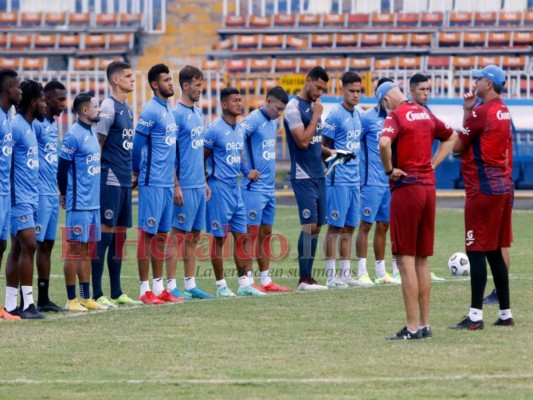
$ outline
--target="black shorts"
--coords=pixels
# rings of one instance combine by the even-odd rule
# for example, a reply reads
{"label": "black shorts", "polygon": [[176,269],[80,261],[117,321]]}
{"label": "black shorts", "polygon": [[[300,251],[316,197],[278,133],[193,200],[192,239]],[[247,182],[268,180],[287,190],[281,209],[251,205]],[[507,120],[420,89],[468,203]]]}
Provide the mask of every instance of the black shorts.
{"label": "black shorts", "polygon": [[132,226],[132,188],[127,187],[113,186],[102,184],[100,187],[100,203],[101,223],[113,227],[126,227],[128,228]]}

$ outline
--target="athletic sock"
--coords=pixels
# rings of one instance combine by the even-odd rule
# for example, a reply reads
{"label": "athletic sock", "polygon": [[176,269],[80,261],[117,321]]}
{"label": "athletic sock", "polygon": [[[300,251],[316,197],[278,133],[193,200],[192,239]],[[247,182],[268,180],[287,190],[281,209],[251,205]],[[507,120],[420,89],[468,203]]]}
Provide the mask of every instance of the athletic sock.
{"label": "athletic sock", "polygon": [[364,276],[364,275],[368,273],[367,271],[366,264],[367,259],[365,258],[358,258],[357,262],[358,264],[358,278],[360,278]]}
{"label": "athletic sock", "polygon": [[5,299],[5,307],[6,311],[10,312],[14,310],[17,306],[18,292],[18,288],[15,288],[7,286],[6,288]]}
{"label": "athletic sock", "polygon": [[49,301],[50,303],[49,294],[49,280],[47,279],[40,279],[39,277],[38,282],[38,306],[46,305]]}
{"label": "athletic sock", "polygon": [[254,278],[253,276],[253,272],[251,271],[247,271],[246,276],[248,280],[250,286],[251,285],[255,284]]}
{"label": "athletic sock", "polygon": [[223,288],[227,287],[227,284],[225,279],[221,279],[223,280],[217,280],[216,283],[217,290],[223,289]]}
{"label": "athletic sock", "polygon": [[245,288],[249,286],[250,286],[250,282],[248,277],[245,275],[243,276],[238,277],[238,283],[240,288]]}
{"label": "athletic sock", "polygon": [[500,309],[506,310],[510,308],[510,296],[508,272],[503,256],[501,252],[501,247],[493,251],[486,252],[487,259],[490,266],[499,301]]}
{"label": "athletic sock", "polygon": [[76,286],[75,284],[73,285],[66,285],[66,289],[68,301],[73,300],[76,298]]}
{"label": "athletic sock", "polygon": [[376,259],[375,264],[376,277],[380,278],[386,275],[387,274],[385,266],[385,261],[383,260],[377,260]]}
{"label": "athletic sock", "polygon": [[[123,294],[121,287],[121,271],[122,265],[123,249],[126,238],[126,235],[124,231],[122,240],[117,241],[117,233],[113,234],[113,239],[109,248],[107,256],[107,261],[110,280],[110,294],[112,299],[116,299]],[[117,247],[121,245],[121,248]]]}
{"label": "athletic sock", "polygon": [[336,275],[336,260],[334,259],[326,259],[325,266],[326,264],[326,276],[327,280],[329,280],[333,279]]}
{"label": "athletic sock", "polygon": [[313,278],[313,271],[312,271],[318,243],[318,234],[309,235],[311,236],[311,256],[308,261],[308,276],[312,278]]}
{"label": "athletic sock", "polygon": [[93,290],[94,298],[97,299],[103,295],[102,286],[102,279],[104,267],[105,255],[107,250],[111,243],[113,239],[113,233],[101,233],[101,240],[97,244],[97,253],[95,258],[91,260],[91,274]]}
{"label": "athletic sock", "polygon": [[33,290],[32,286],[21,286],[22,297],[24,303],[23,310],[26,310],[30,305],[34,304],[33,294]]}
{"label": "athletic sock", "polygon": [[153,278],[152,285],[153,283],[153,291],[156,296],[161,294],[163,291],[164,290],[163,279],[162,277],[158,278]]}
{"label": "athletic sock", "polygon": [[88,282],[80,282],[80,297],[83,299],[89,299],[91,298],[90,293],[90,283]]}
{"label": "athletic sock", "polygon": [[483,320],[483,312],[481,309],[471,308],[470,309],[468,316],[473,322],[478,322]]}
{"label": "athletic sock", "polygon": [[261,283],[264,287],[265,286],[269,285],[272,281],[270,275],[270,271],[268,270],[264,271],[261,271],[260,275]]}
{"label": "athletic sock", "polygon": [[395,258],[393,258],[392,261],[393,275],[399,275],[400,273],[398,267],[397,262]]}
{"label": "athletic sock", "polygon": [[467,251],[467,255],[470,262],[470,274],[471,278],[470,282],[471,286],[471,307],[475,309],[482,309],[483,299],[487,278],[487,270],[486,265],[485,252],[475,251]]}
{"label": "athletic sock", "polygon": [[140,284],[140,296],[142,296],[148,291],[150,291],[149,281],[141,281]]}
{"label": "athletic sock", "polygon": [[351,264],[349,259],[347,260],[340,260],[340,276],[344,278],[347,278],[351,276]]}
{"label": "athletic sock", "polygon": [[311,256],[311,235],[308,234],[301,231],[299,236],[298,243],[298,256],[299,270],[300,280],[304,280],[310,278],[308,266],[308,260]]}
{"label": "athletic sock", "polygon": [[177,279],[167,279],[166,282],[167,286],[167,290],[170,291],[171,291],[177,287],[176,280]]}
{"label": "athletic sock", "polygon": [[498,315],[501,320],[506,320],[512,318],[512,314],[510,309],[506,309],[504,310],[499,310],[499,314]]}
{"label": "athletic sock", "polygon": [[195,281],[195,277],[184,277],[184,289],[187,291],[192,289],[197,286],[196,285]]}

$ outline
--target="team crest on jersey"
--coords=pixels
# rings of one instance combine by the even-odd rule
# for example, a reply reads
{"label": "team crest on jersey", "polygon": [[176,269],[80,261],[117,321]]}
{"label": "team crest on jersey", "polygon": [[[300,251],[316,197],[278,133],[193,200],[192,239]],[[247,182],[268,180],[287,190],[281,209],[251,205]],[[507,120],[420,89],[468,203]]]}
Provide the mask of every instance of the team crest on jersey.
{"label": "team crest on jersey", "polygon": [[155,218],[153,217],[148,217],[147,220],[147,225],[150,227],[154,227],[156,222]]}
{"label": "team crest on jersey", "polygon": [[219,222],[215,220],[216,221],[212,221],[211,226],[213,230],[219,230],[220,228],[220,224]]}
{"label": "team crest on jersey", "polygon": [[104,217],[109,220],[111,220],[112,219],[114,214],[113,210],[109,209],[107,209],[104,213]]}
{"label": "team crest on jersey", "polygon": [[304,209],[302,212],[302,216],[305,220],[306,219],[310,218],[311,214],[310,210],[308,209]]}
{"label": "team crest on jersey", "polygon": [[37,224],[35,227],[35,232],[36,234],[40,234],[42,230],[42,226],[41,224]]}
{"label": "team crest on jersey", "polygon": [[331,216],[332,220],[336,221],[337,219],[338,221],[339,216],[339,212],[336,210],[335,210],[331,212]]}
{"label": "team crest on jersey", "polygon": [[73,225],[72,231],[74,235],[81,235],[83,231],[83,230],[82,226],[78,225],[74,226]]}
{"label": "team crest on jersey", "polygon": [[248,214],[250,219],[255,220],[257,216],[257,212],[254,210],[250,210]]}
{"label": "team crest on jersey", "polygon": [[364,215],[368,217],[369,216],[371,215],[371,208],[367,207],[364,207],[363,212]]}
{"label": "team crest on jersey", "polygon": [[19,217],[19,221],[22,223],[26,223],[28,219],[27,215],[23,215]]}
{"label": "team crest on jersey", "polygon": [[186,217],[185,214],[181,213],[182,214],[177,215],[177,221],[181,224],[182,224],[186,221]]}

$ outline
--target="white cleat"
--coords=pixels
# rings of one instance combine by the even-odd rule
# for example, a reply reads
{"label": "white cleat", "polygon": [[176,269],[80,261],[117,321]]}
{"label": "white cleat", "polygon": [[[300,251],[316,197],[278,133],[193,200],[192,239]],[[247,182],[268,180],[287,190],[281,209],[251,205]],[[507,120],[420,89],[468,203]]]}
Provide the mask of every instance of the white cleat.
{"label": "white cleat", "polygon": [[335,289],[347,289],[350,287],[338,277],[334,277],[327,280],[326,285],[328,288]]}
{"label": "white cleat", "polygon": [[310,278],[308,279],[303,280],[305,281],[300,282],[297,288],[297,291],[308,291],[310,292],[315,291],[319,291],[328,290],[328,286],[319,285],[314,279]]}
{"label": "white cleat", "polygon": [[372,286],[365,282],[361,281],[358,280],[351,276],[346,276],[348,277],[340,277],[341,281],[349,287],[351,288],[354,287],[363,287]]}

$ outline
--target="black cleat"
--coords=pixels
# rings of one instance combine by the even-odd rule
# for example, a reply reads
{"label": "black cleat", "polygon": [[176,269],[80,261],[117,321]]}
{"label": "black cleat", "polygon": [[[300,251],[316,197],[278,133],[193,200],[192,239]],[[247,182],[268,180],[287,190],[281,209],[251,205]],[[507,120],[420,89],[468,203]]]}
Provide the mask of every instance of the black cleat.
{"label": "black cleat", "polygon": [[475,322],[471,320],[468,316],[465,316],[463,320],[458,323],[458,324],[453,326],[449,326],[448,329],[455,330],[480,330],[484,328],[484,324],[482,320],[480,321]]}
{"label": "black cleat", "polygon": [[421,338],[423,339],[427,339],[432,338],[432,332],[430,327],[428,326],[424,326],[424,327],[420,329],[421,334]]}
{"label": "black cleat", "polygon": [[13,315],[17,315],[22,319],[45,319],[45,316],[40,313],[37,309],[34,304],[30,304],[26,310],[22,310],[22,308],[18,307],[10,313]]}
{"label": "black cleat", "polygon": [[499,300],[496,289],[492,289],[494,290],[487,296],[483,299],[483,304],[486,305],[497,305],[499,304]]}
{"label": "black cleat", "polygon": [[408,327],[404,327],[403,329],[396,333],[396,335],[390,336],[385,338],[385,339],[390,340],[410,340],[421,339],[422,337],[421,331],[420,329],[415,332],[416,333],[412,333],[406,328]]}
{"label": "black cleat", "polygon": [[501,318],[497,318],[499,319],[497,321],[493,323],[493,326],[515,326],[515,324],[513,318],[510,318],[502,320]]}
{"label": "black cleat", "polygon": [[57,305],[51,301],[48,301],[48,302],[42,305],[38,305],[37,309],[38,309],[39,312],[66,312],[67,310]]}

